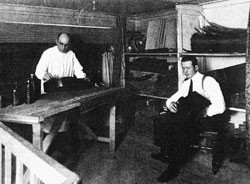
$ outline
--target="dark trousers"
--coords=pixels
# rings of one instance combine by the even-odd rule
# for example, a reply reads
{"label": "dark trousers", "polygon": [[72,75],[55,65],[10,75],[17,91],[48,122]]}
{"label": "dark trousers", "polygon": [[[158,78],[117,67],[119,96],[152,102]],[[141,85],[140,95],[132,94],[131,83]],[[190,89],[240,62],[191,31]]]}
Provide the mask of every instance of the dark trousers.
{"label": "dark trousers", "polygon": [[220,161],[222,161],[224,157],[225,137],[225,118],[224,114],[216,115],[211,117],[201,118],[192,118],[178,114],[171,113],[170,111],[165,114],[156,116],[153,121],[154,137],[154,144],[160,147],[162,152],[169,156],[170,164],[180,167],[186,162],[189,156],[190,150],[191,145],[195,143],[199,137],[199,134],[204,131],[215,131],[219,133],[216,139],[216,143],[213,150],[213,159]]}

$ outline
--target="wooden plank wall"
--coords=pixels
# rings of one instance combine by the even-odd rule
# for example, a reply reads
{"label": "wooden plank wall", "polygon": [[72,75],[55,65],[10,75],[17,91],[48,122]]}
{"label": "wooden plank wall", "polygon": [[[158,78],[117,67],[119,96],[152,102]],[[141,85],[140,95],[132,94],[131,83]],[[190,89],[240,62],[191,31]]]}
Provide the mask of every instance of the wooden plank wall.
{"label": "wooden plank wall", "polygon": [[21,5],[15,4],[10,4],[0,3],[0,28],[0,43],[12,42],[17,43],[32,43],[36,42],[41,43],[51,43],[55,41],[55,36],[58,32],[65,31],[76,35],[80,38],[86,43],[93,43],[97,44],[106,43],[112,43],[116,39],[115,34],[117,26],[116,25],[116,16],[98,12],[87,12],[83,10],[78,10],[59,8],[36,6]]}
{"label": "wooden plank wall", "polygon": [[40,25],[25,24],[7,23],[0,23],[0,43],[54,43],[56,35],[60,32],[65,31],[71,33],[75,37],[76,37],[85,43],[99,44],[108,43],[112,43],[117,40],[116,33],[116,29],[108,29],[86,28],[81,28],[62,26]]}

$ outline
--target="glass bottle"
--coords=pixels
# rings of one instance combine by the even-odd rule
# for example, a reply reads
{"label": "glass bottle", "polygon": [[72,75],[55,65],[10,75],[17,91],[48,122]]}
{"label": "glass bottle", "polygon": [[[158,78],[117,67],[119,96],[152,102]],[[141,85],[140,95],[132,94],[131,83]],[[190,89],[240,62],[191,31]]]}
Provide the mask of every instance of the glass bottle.
{"label": "glass bottle", "polygon": [[31,103],[33,103],[36,99],[36,91],[35,87],[34,74],[30,74],[30,93]]}
{"label": "glass bottle", "polygon": [[30,84],[30,80],[28,77],[28,80],[26,82],[26,88],[25,95],[26,99],[25,97],[25,102],[26,104],[30,104],[31,102],[31,97]]}
{"label": "glass bottle", "polygon": [[27,78],[26,87],[26,104],[30,104],[34,102],[36,99],[36,92],[35,87],[34,74],[30,74],[28,80]]}
{"label": "glass bottle", "polygon": [[20,100],[19,101],[18,90],[18,85],[16,81],[14,84],[14,86],[12,92],[12,105],[14,106],[18,105]]}

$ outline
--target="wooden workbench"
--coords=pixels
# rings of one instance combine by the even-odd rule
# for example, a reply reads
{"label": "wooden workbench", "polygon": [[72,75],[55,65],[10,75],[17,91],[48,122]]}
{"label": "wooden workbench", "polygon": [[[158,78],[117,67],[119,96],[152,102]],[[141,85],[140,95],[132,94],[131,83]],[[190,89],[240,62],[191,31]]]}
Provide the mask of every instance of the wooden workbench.
{"label": "wooden workbench", "polygon": [[[102,137],[95,137],[100,141],[108,142],[110,146],[110,151],[113,152],[115,151],[115,120],[116,102],[121,96],[124,90],[118,87],[116,88],[96,88],[84,90],[75,91],[59,92],[52,93],[44,95],[38,100],[31,104],[23,104],[16,106],[11,105],[0,109],[0,121],[7,122],[23,124],[28,124],[32,126],[32,141],[35,146],[39,148],[45,152],[48,150],[50,144],[60,128],[61,124],[55,123],[55,124],[47,136],[43,140],[43,125],[50,117],[55,116],[59,116],[64,114],[72,110],[75,110],[80,113],[79,119],[79,123],[83,125],[83,127],[88,128],[86,124],[82,120],[81,115],[102,105],[109,108],[109,137],[106,138]],[[91,135],[95,136],[94,134]]]}

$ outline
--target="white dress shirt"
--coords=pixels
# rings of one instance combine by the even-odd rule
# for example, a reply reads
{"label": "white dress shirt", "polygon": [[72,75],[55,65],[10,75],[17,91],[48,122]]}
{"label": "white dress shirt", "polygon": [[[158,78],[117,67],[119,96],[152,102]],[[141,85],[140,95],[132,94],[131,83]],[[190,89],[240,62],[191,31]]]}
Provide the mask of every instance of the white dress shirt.
{"label": "white dress shirt", "polygon": [[[210,117],[217,114],[222,114],[225,110],[225,103],[223,95],[220,87],[218,82],[213,78],[209,76],[206,76],[204,81],[203,82],[203,89],[202,86],[202,82],[203,74],[202,74],[198,72],[192,77],[193,85],[193,91],[195,91],[209,100],[211,103],[207,108],[205,114],[205,116],[210,116]],[[186,97],[188,94],[191,79],[187,79],[189,80],[184,81],[180,89],[166,101],[166,105],[169,109],[171,102],[177,102],[180,97]]]}

